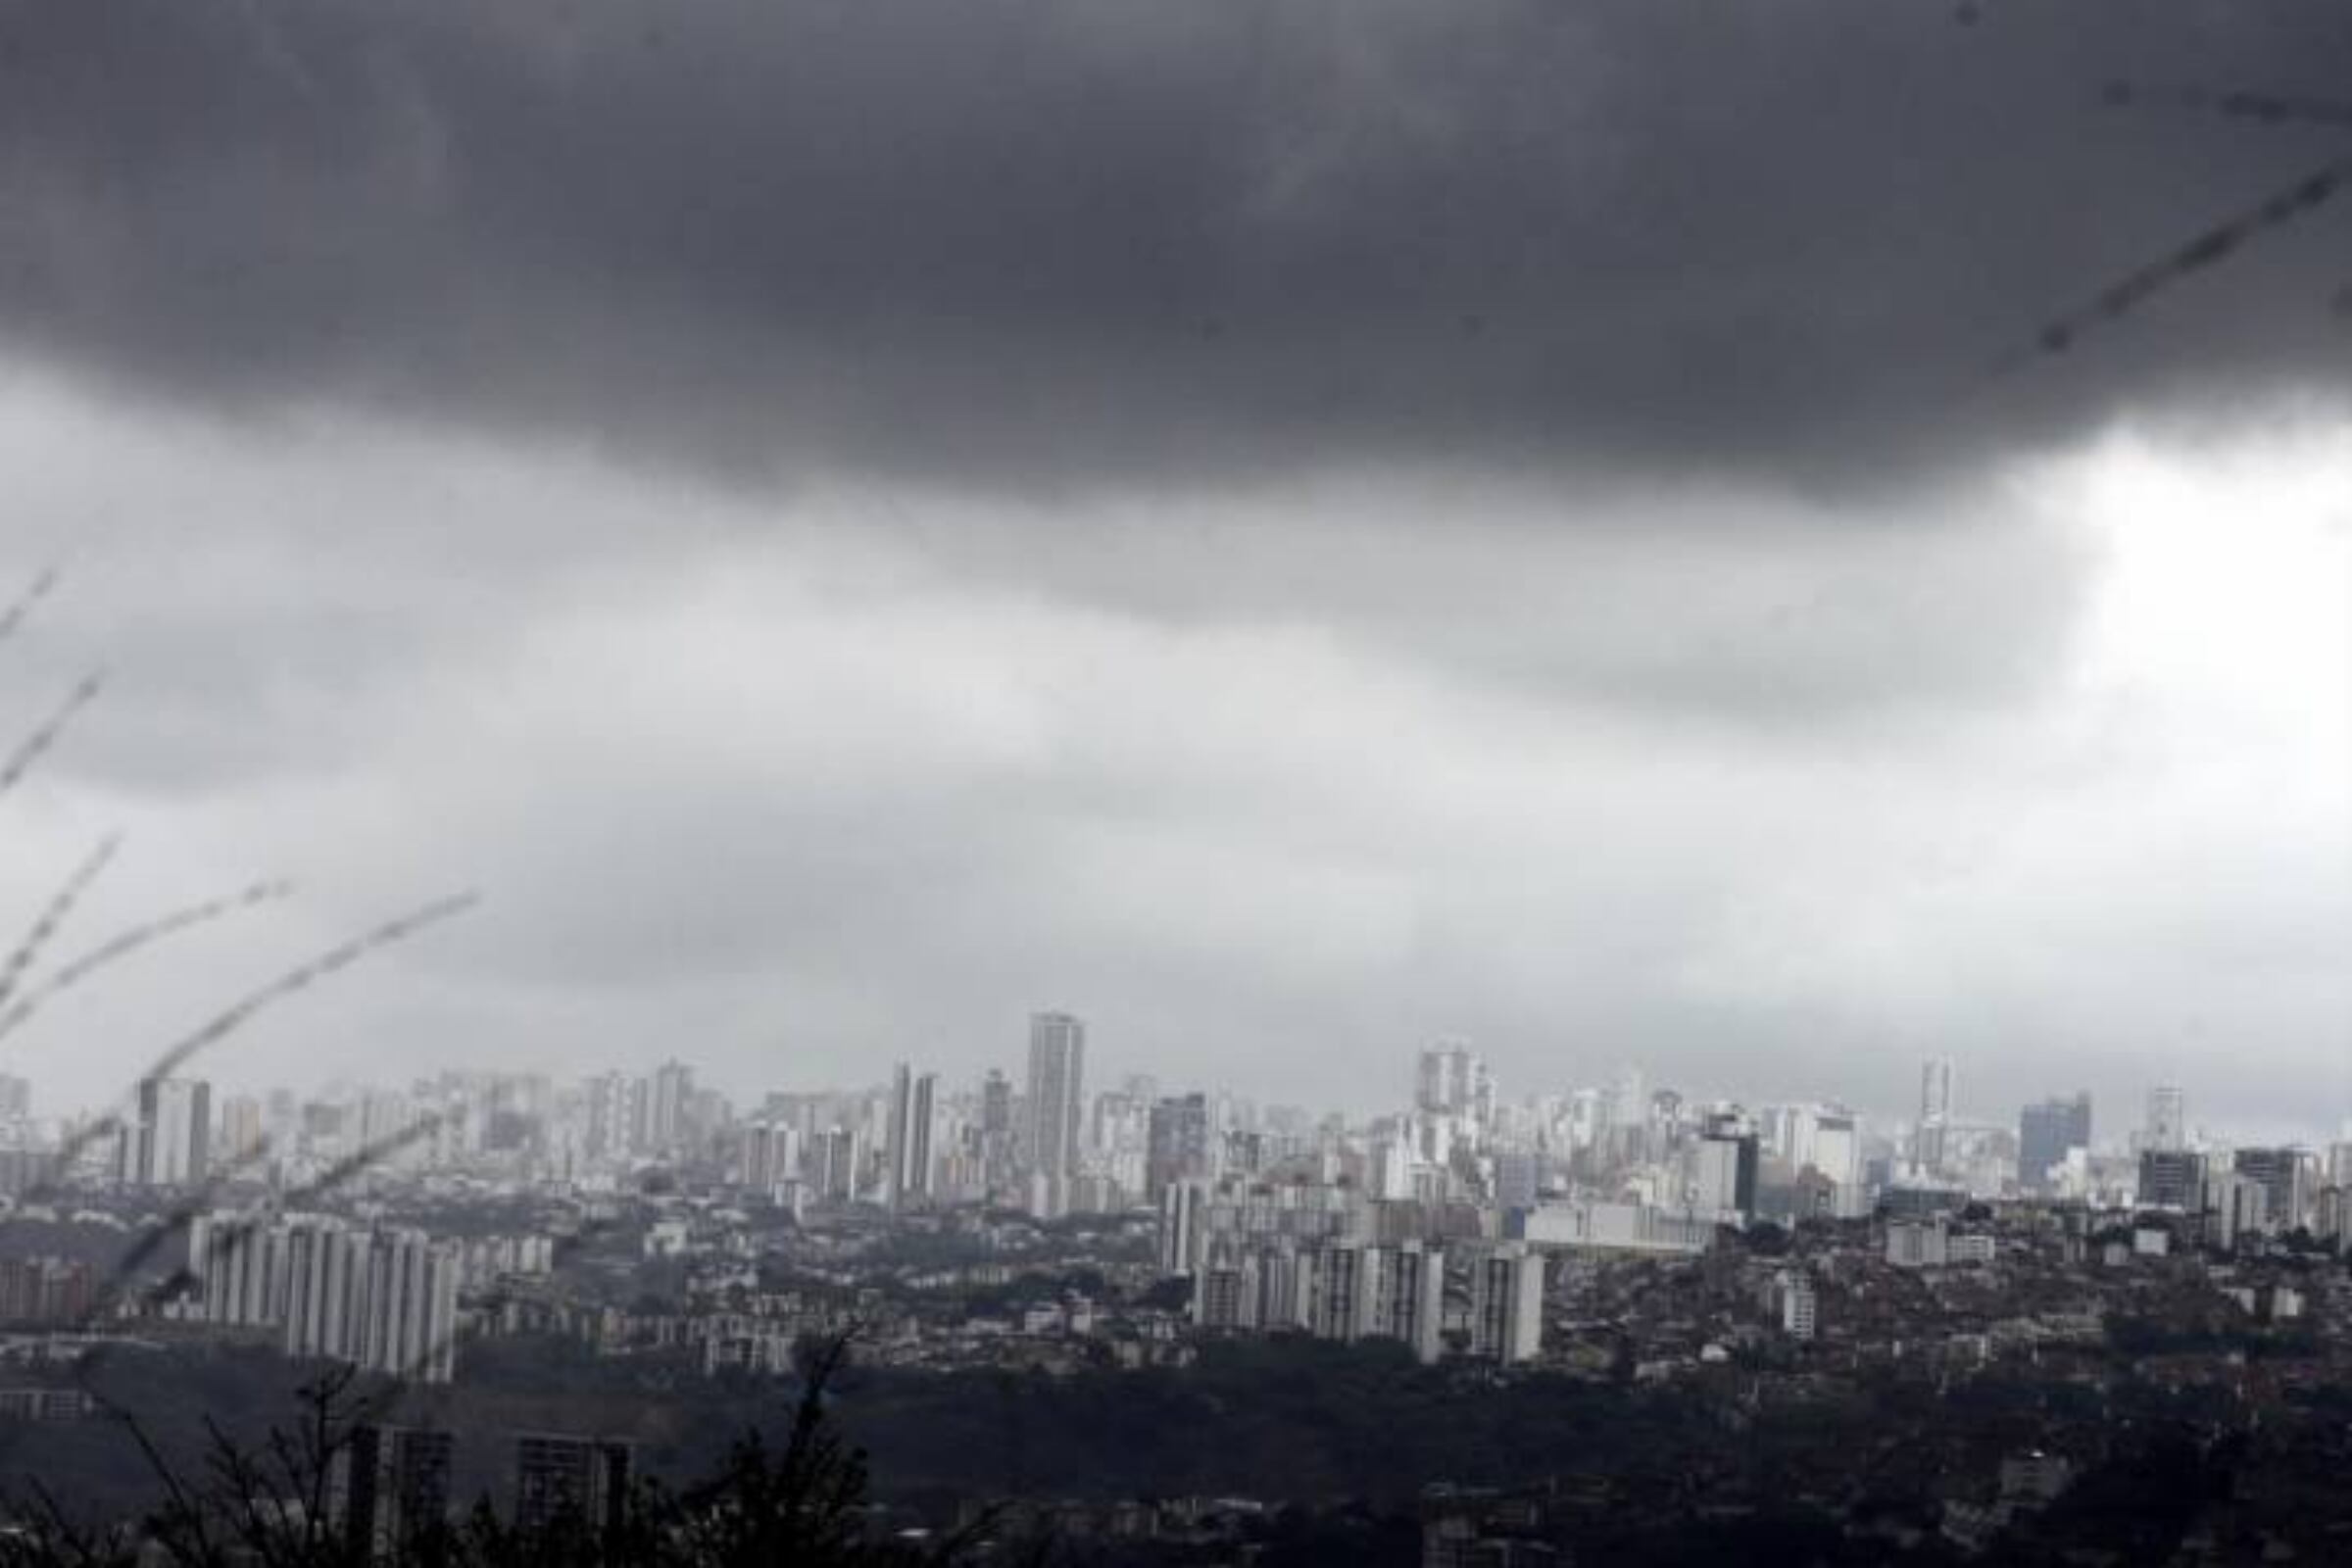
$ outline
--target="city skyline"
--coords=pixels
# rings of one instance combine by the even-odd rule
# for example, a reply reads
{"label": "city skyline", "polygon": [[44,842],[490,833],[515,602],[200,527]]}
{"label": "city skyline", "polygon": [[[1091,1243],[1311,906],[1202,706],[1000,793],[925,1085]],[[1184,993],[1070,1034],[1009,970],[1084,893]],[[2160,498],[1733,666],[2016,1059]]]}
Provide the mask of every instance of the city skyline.
{"label": "city skyline", "polygon": [[[2352,1129],[2352,1108],[2307,1107],[2304,1116],[2247,1116],[2209,1110],[2210,1102],[2192,1087],[2157,1075],[2094,1094],[2055,1069],[2044,1087],[2011,1100],[1969,1093],[1961,1070],[1948,1055],[1930,1057],[1897,1074],[1901,1087],[1875,1098],[1844,1084],[1701,1080],[1653,1084],[1637,1059],[1621,1058],[1579,1071],[1539,1068],[1537,1078],[1496,1087],[1494,1061],[1465,1038],[1447,1034],[1414,1048],[1423,1075],[1436,1054],[1476,1060],[1489,1094],[1509,1104],[1581,1093],[1621,1093],[1629,1074],[1639,1093],[1673,1092],[1696,1103],[1832,1103],[1846,1106],[1884,1128],[1921,1129],[1931,1083],[1944,1085],[1944,1112],[1953,1126],[1979,1130],[2010,1124],[2021,1113],[2085,1097],[2110,1108],[2099,1125],[2120,1131],[2164,1126],[2174,1140],[2233,1133],[2273,1141],[2322,1146]],[[755,1104],[765,1095],[826,1096],[907,1095],[979,1095],[991,1079],[1010,1084],[1024,1074],[1025,1048],[962,1068],[934,1056],[913,1064],[888,1053],[863,1079],[851,1071],[823,1079],[797,1076],[784,1068],[767,1075],[704,1081],[737,1106]],[[1115,1055],[1096,1066],[1109,1084],[1147,1080],[1190,1092],[1361,1120],[1394,1111],[1399,1102],[1430,1108],[1425,1076],[1394,1086],[1360,1074],[1352,1096],[1317,1100],[1252,1093],[1246,1083],[1191,1078],[1181,1061],[1135,1060]],[[270,1093],[353,1103],[375,1092],[403,1093],[403,1080],[342,1074],[277,1081],[209,1071],[197,1074],[215,1101],[215,1122],[224,1153],[240,1147],[227,1118]],[[621,1092],[655,1101],[665,1071],[683,1072],[692,1083],[696,1067],[673,1059],[637,1073],[612,1062],[582,1070],[422,1063],[405,1082],[524,1078],[586,1085],[592,1094]],[[45,1095],[36,1111],[45,1120],[84,1121],[113,1115],[135,1127],[146,1088],[134,1085],[129,1092],[85,1102]],[[0,1066],[0,1124],[23,1114],[11,1108],[31,1098],[35,1080]],[[1086,1038],[1086,1021],[1066,1012],[1046,1009],[1025,1015],[1033,1048],[1040,1018],[1067,1020]],[[1019,1087],[1020,1139],[1032,1138],[1030,1096]],[[1084,1121],[1085,1107],[1107,1089],[1083,1094],[1064,1113]]]}
{"label": "city skyline", "polygon": [[2352,1531],[2352,9],[2301,0],[1698,4],[1634,0],[0,0],[0,1564],[432,1564],[1495,1568],[1782,1561],[1830,1568],[2335,1562]]}
{"label": "city skyline", "polygon": [[207,1078],[147,1080],[121,1115],[44,1107],[29,1080],[0,1073],[0,1153],[12,1162],[0,1191],[38,1192],[57,1182],[103,1182],[126,1191],[194,1191],[317,1168],[411,1174],[498,1150],[528,1155],[561,1184],[592,1169],[706,1157],[717,1144],[736,1178],[756,1188],[805,1177],[827,1200],[869,1200],[896,1215],[985,1196],[1047,1219],[1089,1206],[1158,1205],[1171,1187],[1224,1173],[1233,1137],[1331,1135],[1356,1140],[1366,1157],[1357,1184],[1382,1200],[1412,1197],[1419,1167],[1446,1167],[1458,1148],[1502,1159],[1482,1181],[1504,1207],[1535,1203],[1546,1162],[1611,1149],[1628,1128],[1668,1127],[1708,1154],[1688,1178],[1722,1208],[1752,1209],[1756,1144],[1786,1161],[1794,1148],[1832,1148],[1837,1182],[1879,1188],[1952,1183],[1988,1198],[2119,1197],[2157,1179],[2143,1157],[2282,1148],[2352,1169],[2352,1116],[2319,1137],[2195,1119],[2182,1085],[2149,1085],[2138,1115],[2096,1118],[2088,1090],[2023,1103],[2010,1113],[1957,1102],[1949,1059],[1924,1061],[1916,1113],[1885,1115],[1838,1095],[1739,1097],[1647,1086],[1638,1069],[1621,1068],[1612,1084],[1540,1083],[1512,1093],[1469,1043],[1451,1036],[1419,1049],[1404,1090],[1366,1115],[1325,1105],[1262,1102],[1225,1089],[1129,1071],[1089,1095],[1082,1087],[1084,1021],[1061,1011],[1031,1014],[1029,1090],[1016,1094],[999,1068],[957,1082],[902,1060],[878,1084],[777,1086],[741,1100],[697,1079],[693,1064],[672,1059],[642,1078],[612,1070],[575,1078],[476,1069],[304,1094],[284,1086],[220,1095]]}

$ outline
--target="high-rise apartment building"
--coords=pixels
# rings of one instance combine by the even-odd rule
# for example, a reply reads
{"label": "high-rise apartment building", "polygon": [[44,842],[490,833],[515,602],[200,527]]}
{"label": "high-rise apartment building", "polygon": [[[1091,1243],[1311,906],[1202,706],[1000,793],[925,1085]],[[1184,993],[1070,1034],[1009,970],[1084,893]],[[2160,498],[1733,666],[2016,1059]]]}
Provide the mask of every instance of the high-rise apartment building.
{"label": "high-rise apartment building", "polygon": [[1002,1071],[991,1068],[984,1078],[981,1091],[979,1132],[982,1184],[991,1194],[1003,1191],[1012,1182],[1015,1166],[1016,1134],[1011,1082]]}
{"label": "high-rise apartment building", "polygon": [[1322,1247],[1314,1255],[1315,1274],[1311,1306],[1311,1330],[1318,1339],[1350,1342],[1375,1331],[1380,1264],[1379,1250],[1352,1244],[1335,1244]]}
{"label": "high-rise apartment building", "polygon": [[902,1063],[895,1068],[887,1133],[888,1198],[893,1209],[927,1200],[932,1189],[934,1103],[937,1079],[932,1073],[915,1074],[907,1064]]}
{"label": "high-rise apartment building", "polygon": [[1462,1041],[1443,1041],[1421,1052],[1416,1078],[1415,1106],[1426,1114],[1459,1116],[1483,1128],[1491,1120],[1494,1106],[1494,1080],[1484,1059]]}
{"label": "high-rise apartment building", "polygon": [[1424,1364],[1437,1361],[1445,1349],[1442,1336],[1446,1276],[1446,1255],[1442,1249],[1408,1241],[1398,1246],[1377,1250],[1378,1275],[1375,1287],[1375,1312],[1371,1332],[1403,1342]]}
{"label": "high-rise apartment building", "polygon": [[1914,1161],[1923,1171],[1936,1172],[1944,1166],[1947,1150],[1947,1137],[1953,1103],[1953,1066],[1949,1058],[1932,1058],[1923,1063],[1919,1118],[1915,1134]]}
{"label": "high-rise apartment building", "polygon": [[203,1216],[190,1227],[189,1270],[199,1285],[208,1320],[232,1327],[282,1327],[286,1354],[351,1362],[366,1370],[427,1383],[446,1383],[455,1378],[457,1297],[464,1262],[458,1248],[411,1228],[363,1229],[328,1215],[293,1214],[272,1220],[245,1214]]}
{"label": "high-rise apartment building", "polygon": [[691,1066],[673,1059],[662,1064],[644,1087],[642,1099],[642,1134],[638,1146],[655,1153],[671,1153],[681,1149],[698,1130],[695,1124],[696,1096]]}
{"label": "high-rise apartment building", "polygon": [[1082,1104],[1085,1029],[1081,1020],[1060,1012],[1042,1012],[1031,1017],[1024,1154],[1032,1183],[1031,1207],[1058,1213],[1065,1204],[1068,1181],[1077,1172]]}
{"label": "high-rise apartment building", "polygon": [[584,1146],[591,1158],[613,1159],[641,1152],[646,1081],[613,1070],[588,1080],[584,1088]]}
{"label": "high-rise apartment building", "polygon": [[856,1128],[836,1125],[822,1132],[815,1141],[813,1160],[817,1191],[830,1202],[848,1202],[857,1198],[859,1187],[859,1170],[863,1150],[862,1140]]}
{"label": "high-rise apartment building", "polygon": [[1544,1281],[1544,1253],[1517,1244],[1503,1244],[1476,1256],[1470,1266],[1471,1305],[1471,1353],[1506,1364],[1527,1360],[1541,1352]]}
{"label": "high-rise apartment building", "polygon": [[122,1134],[118,1175],[124,1184],[137,1187],[185,1187],[203,1182],[211,1173],[211,1085],[203,1080],[150,1078],[138,1084],[134,1121]]}
{"label": "high-rise apartment building", "polygon": [[231,1168],[249,1164],[259,1159],[268,1148],[263,1103],[257,1097],[239,1095],[227,1099],[220,1107],[219,1148],[223,1162]]}
{"label": "high-rise apartment building", "polygon": [[2184,1091],[2178,1085],[2161,1084],[2154,1087],[2149,1092],[2142,1147],[2147,1150],[2168,1152],[2185,1150],[2187,1146]]}
{"label": "high-rise apartment building", "polygon": [[1150,1109],[1145,1173],[1146,1197],[1156,1203],[1171,1184],[1181,1181],[1210,1177],[1210,1115],[1206,1096],[1196,1093],[1158,1100]]}
{"label": "high-rise apartment building", "polygon": [[738,1179],[741,1185],[755,1192],[769,1193],[798,1174],[801,1149],[798,1129],[790,1124],[761,1118],[749,1123],[743,1130],[738,1153]]}
{"label": "high-rise apartment building", "polygon": [[2226,1250],[2233,1250],[2246,1238],[2274,1230],[2276,1216],[2270,1211],[2269,1189],[2261,1174],[2220,1167],[2217,1163],[2206,1164],[2198,1200],[2208,1244]]}
{"label": "high-rise apartment building", "polygon": [[201,1284],[206,1321],[235,1327],[281,1326],[285,1320],[289,1266],[285,1252],[288,1227],[247,1215],[199,1215],[189,1223],[188,1270]]}

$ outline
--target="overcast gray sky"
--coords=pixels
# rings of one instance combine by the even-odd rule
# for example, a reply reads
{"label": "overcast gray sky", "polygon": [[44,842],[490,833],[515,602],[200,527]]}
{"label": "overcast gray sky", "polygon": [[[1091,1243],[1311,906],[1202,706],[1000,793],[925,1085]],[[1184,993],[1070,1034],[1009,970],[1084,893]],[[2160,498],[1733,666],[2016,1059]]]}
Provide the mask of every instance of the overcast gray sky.
{"label": "overcast gray sky", "polygon": [[1922,1054],[1955,1056],[1968,1112],[2087,1084],[2118,1131],[2155,1077],[2184,1080],[2199,1118],[2329,1130],[2352,1106],[2351,191],[2048,355],[2041,324],[2352,147],[2352,130],[2102,102],[2111,80],[2352,97],[2352,12],[2307,4],[1594,3],[651,0],[0,0],[0,569],[67,578],[0,658],[0,698],[27,728],[80,671],[103,662],[112,686],[7,809],[5,917],[24,920],[100,831],[130,833],[78,931],[275,872],[302,895],[151,958],[2,1047],[60,1102],[100,1096],[204,1009],[335,935],[455,885],[482,888],[485,908],[238,1035],[210,1065],[223,1081],[381,1077],[487,1061],[580,1072],[684,1054],[735,1091],[872,1079],[902,1054],[960,1075],[1018,1061],[1028,1009],[1063,1005],[1095,1024],[1094,1066],[1360,1109],[1396,1098],[1426,1037],[1469,1035],[1516,1093],[1600,1080],[1628,1061],[1690,1093],[1906,1102]]}

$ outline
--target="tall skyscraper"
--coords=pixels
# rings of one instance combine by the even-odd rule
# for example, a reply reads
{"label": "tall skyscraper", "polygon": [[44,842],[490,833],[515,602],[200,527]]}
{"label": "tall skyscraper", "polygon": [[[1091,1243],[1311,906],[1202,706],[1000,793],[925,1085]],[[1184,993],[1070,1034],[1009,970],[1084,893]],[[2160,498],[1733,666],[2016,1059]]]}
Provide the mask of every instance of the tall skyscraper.
{"label": "tall skyscraper", "polygon": [[981,1094],[980,1137],[983,1185],[991,1195],[1000,1192],[1011,1182],[1014,1166],[1015,1131],[1011,1083],[1002,1071],[990,1069],[983,1082]]}
{"label": "tall skyscraper", "polygon": [[586,1082],[586,1152],[593,1158],[611,1158],[634,1152],[639,1146],[643,1081],[613,1070]]}
{"label": "tall skyscraper", "polygon": [[813,1156],[817,1190],[827,1200],[847,1203],[858,1197],[862,1149],[858,1129],[835,1125],[819,1135],[815,1142]]}
{"label": "tall skyscraper", "polygon": [[1209,1176],[1210,1121],[1206,1098],[1199,1092],[1157,1101],[1150,1110],[1146,1166],[1146,1197],[1155,1204],[1173,1182]]}
{"label": "tall skyscraper", "polygon": [[770,1193],[798,1173],[802,1146],[798,1129],[790,1124],[762,1118],[752,1122],[743,1129],[739,1157],[739,1179],[742,1185],[756,1192]]}
{"label": "tall skyscraper", "polygon": [[2177,1152],[2187,1148],[2184,1092],[2179,1085],[2159,1084],[2149,1091],[2142,1149],[2161,1152]]}
{"label": "tall skyscraper", "polygon": [[644,1126],[641,1147],[655,1153],[675,1152],[695,1132],[693,1110],[695,1096],[692,1067],[673,1058],[661,1066],[645,1088],[642,1104]]}
{"label": "tall skyscraper", "polygon": [[1933,1172],[1943,1167],[1946,1153],[1946,1139],[1953,1103],[1953,1067],[1949,1058],[1932,1058],[1923,1063],[1920,1107],[1914,1150],[1915,1162],[1924,1170]]}
{"label": "tall skyscraper", "polygon": [[2048,1168],[2063,1162],[2070,1149],[2089,1147],[2091,1135],[2091,1098],[2085,1090],[2069,1099],[2054,1098],[2022,1108],[2020,1124],[2018,1170],[2019,1184],[2030,1191],[2046,1189]]}
{"label": "tall skyscraper", "polygon": [[1077,1168],[1082,1101],[1085,1031],[1081,1020],[1064,1013],[1047,1012],[1032,1015],[1027,1089],[1026,1166],[1034,1181],[1043,1186],[1043,1196],[1033,1194],[1032,1206],[1059,1211],[1066,1200],[1067,1183]]}
{"label": "tall skyscraper", "polygon": [[187,1187],[204,1181],[211,1172],[210,1143],[212,1119],[210,1084],[202,1080],[146,1079],[138,1085],[135,1122],[122,1132],[119,1175],[125,1184],[140,1187]]}
{"label": "tall skyscraper", "polygon": [[932,1073],[916,1074],[903,1062],[895,1068],[887,1133],[889,1170],[888,1199],[893,1209],[923,1200],[930,1195],[933,1163],[932,1141],[936,1077]]}

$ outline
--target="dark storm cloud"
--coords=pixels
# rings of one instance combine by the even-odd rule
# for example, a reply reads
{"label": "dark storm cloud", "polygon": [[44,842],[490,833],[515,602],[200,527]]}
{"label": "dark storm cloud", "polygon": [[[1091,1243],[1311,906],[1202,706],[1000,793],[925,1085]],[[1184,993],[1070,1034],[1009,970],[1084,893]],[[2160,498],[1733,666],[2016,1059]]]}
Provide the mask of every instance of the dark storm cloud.
{"label": "dark storm cloud", "polygon": [[834,0],[482,4],[481,0],[0,3],[0,320],[23,341],[176,397],[255,404],[325,394],[453,417],[586,432],[643,453],[769,472],[840,466],[1021,486],[1202,477],[1375,459],[1702,466],[1813,481],[1902,473],[2007,439],[2062,439],[2131,397],[2341,377],[2345,349],[2328,307],[2347,259],[2339,216],[2322,209],[2066,355],[1991,375],[2045,320],[2343,149],[2340,128],[2229,121],[2167,102],[2101,107],[2114,77],[2327,95],[2352,83],[2352,13],[2306,4],[1984,6],[1839,2],[1168,5],[1165,0]]}

